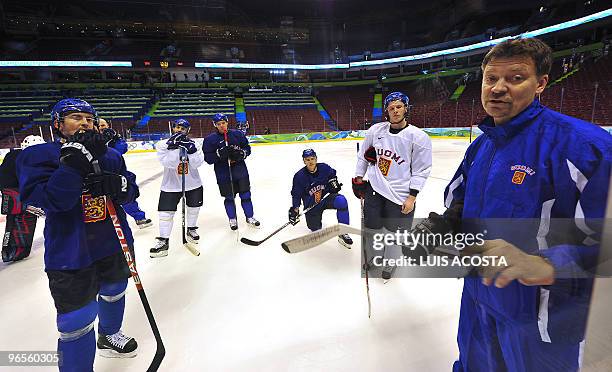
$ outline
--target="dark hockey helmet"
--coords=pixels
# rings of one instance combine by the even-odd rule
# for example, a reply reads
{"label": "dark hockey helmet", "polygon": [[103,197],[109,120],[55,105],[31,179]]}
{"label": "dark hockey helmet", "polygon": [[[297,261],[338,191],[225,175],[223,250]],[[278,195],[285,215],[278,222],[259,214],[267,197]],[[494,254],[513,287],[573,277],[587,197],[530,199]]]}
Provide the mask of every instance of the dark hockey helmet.
{"label": "dark hockey helmet", "polygon": [[214,115],[212,119],[214,125],[216,126],[217,123],[221,121],[225,121],[229,123],[228,117],[224,114],[220,113],[218,113]]}
{"label": "dark hockey helmet", "polygon": [[405,104],[408,108],[409,100],[408,96],[400,92],[392,92],[385,98],[384,102],[383,111],[385,111],[386,113],[389,104],[394,101],[399,100]]}
{"label": "dark hockey helmet", "polygon": [[302,154],[302,158],[312,157],[316,157],[317,155],[315,151],[312,149],[311,148],[303,150]]}
{"label": "dark hockey helmet", "polygon": [[51,122],[53,126],[56,121],[60,122],[67,114],[74,112],[83,112],[92,114],[94,118],[94,125],[98,126],[98,116],[96,111],[93,106],[84,100],[76,98],[67,98],[61,100],[56,103],[51,112]]}

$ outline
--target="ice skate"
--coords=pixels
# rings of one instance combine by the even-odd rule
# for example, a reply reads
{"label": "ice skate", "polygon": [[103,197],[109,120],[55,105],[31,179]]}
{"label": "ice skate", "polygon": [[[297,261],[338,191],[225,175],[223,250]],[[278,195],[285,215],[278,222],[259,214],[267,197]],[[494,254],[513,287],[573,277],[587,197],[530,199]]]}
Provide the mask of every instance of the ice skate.
{"label": "ice skate", "polygon": [[118,332],[112,335],[107,335],[99,334],[97,342],[97,346],[99,355],[108,358],[131,358],[136,356],[137,352],[136,352],[138,345],[135,339],[125,335],[119,330]]}

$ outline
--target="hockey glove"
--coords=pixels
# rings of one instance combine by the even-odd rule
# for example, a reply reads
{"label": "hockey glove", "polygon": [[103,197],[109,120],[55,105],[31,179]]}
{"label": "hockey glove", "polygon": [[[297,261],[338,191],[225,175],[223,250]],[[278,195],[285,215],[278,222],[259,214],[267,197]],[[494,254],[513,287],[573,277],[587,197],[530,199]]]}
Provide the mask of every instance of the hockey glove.
{"label": "hockey glove", "polygon": [[434,252],[440,245],[439,243],[444,239],[444,235],[453,232],[451,225],[446,220],[443,216],[431,211],[428,218],[423,220],[419,223],[410,231],[409,236],[413,240],[409,246],[402,246],[402,253],[408,258],[412,258],[420,262],[418,257],[426,257]]}
{"label": "hockey glove", "polygon": [[299,209],[299,208],[290,207],[288,213],[289,218],[289,222],[294,226],[298,224],[300,222]]}
{"label": "hockey glove", "polygon": [[216,155],[222,160],[227,160],[229,156],[230,151],[229,147],[225,146],[218,149],[217,148]]}
{"label": "hockey glove", "polygon": [[377,160],[376,149],[372,146],[371,146],[365,151],[364,156],[365,160],[372,164],[376,164]]}
{"label": "hockey glove", "polygon": [[93,160],[101,158],[106,153],[107,149],[106,140],[101,134],[90,130],[76,133],[68,139],[66,143],[62,147],[60,151],[60,163],[68,166],[76,170],[84,177],[93,170],[91,164]]}
{"label": "hockey glove", "polygon": [[121,137],[114,129],[110,128],[107,128],[102,131],[102,134],[105,139],[106,139],[107,143],[110,143],[115,141],[119,139],[121,139]]}
{"label": "hockey glove", "polygon": [[365,197],[366,189],[367,191],[367,186],[369,183],[368,181],[364,181],[362,178],[358,177],[354,177],[352,180],[352,187],[354,195],[358,198],[361,199]]}
{"label": "hockey glove", "polygon": [[230,147],[229,153],[229,157],[230,161],[234,162],[238,162],[244,160],[246,157],[246,152],[242,149],[240,148]]}
{"label": "hockey glove", "polygon": [[342,184],[340,183],[339,182],[336,176],[334,176],[328,180],[328,184],[327,184],[330,193],[337,193],[341,190]]}
{"label": "hockey glove", "polygon": [[183,136],[184,137],[186,138],[185,134],[179,132],[172,135],[171,136],[166,142],[168,150],[175,150],[179,148],[179,144],[178,143],[183,140]]}
{"label": "hockey glove", "polygon": [[100,174],[90,174],[85,180],[85,192],[89,192],[94,197],[105,195],[118,202],[121,203],[126,200],[128,191],[128,183],[126,178],[122,175],[105,171]]}
{"label": "hockey glove", "polygon": [[190,139],[185,136],[181,136],[183,137],[178,137],[175,143],[179,147],[185,149],[185,151],[189,154],[194,154],[197,150],[197,148],[194,141]]}

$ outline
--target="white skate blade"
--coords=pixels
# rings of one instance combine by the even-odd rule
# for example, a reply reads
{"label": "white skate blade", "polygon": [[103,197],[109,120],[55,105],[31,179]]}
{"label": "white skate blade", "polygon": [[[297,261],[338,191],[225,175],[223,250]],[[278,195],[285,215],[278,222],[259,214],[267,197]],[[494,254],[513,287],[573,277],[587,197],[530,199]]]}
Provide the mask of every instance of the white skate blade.
{"label": "white skate blade", "polygon": [[148,222],[150,223],[141,224],[137,224],[137,225],[139,228],[140,229],[144,229],[153,225],[153,222]]}
{"label": "white skate blade", "polygon": [[98,347],[98,353],[101,357],[110,358],[132,358],[137,356],[137,350],[127,353],[119,353],[116,351],[112,349],[99,349]]}
{"label": "white skate blade", "polygon": [[150,257],[153,258],[164,257],[168,255],[168,250],[164,250],[157,253],[151,253],[150,251]]}

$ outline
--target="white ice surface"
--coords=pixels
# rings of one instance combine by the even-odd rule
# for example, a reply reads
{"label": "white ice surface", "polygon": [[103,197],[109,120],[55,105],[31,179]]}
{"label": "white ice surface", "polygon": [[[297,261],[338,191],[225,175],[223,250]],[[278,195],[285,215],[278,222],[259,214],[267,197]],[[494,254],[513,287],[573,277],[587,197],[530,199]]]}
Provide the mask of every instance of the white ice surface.
{"label": "white ice surface", "polygon": [[[167,352],[160,371],[449,371],[457,356],[456,337],[462,281],[455,279],[394,279],[384,285],[380,279],[371,279],[372,318],[368,320],[365,281],[359,275],[360,252],[358,236],[353,250],[343,248],[334,240],[301,254],[289,255],[281,249],[280,242],[309,232],[303,220],[297,227],[289,227],[258,248],[237,243],[236,233],[230,231],[211,165],[203,165],[200,169],[204,185],[204,204],[199,217],[201,257],[194,257],[180,244],[180,209],[176,215],[169,257],[152,259],[147,254],[158,232],[157,204],[161,179],[161,167],[154,152],[126,155],[127,168],[137,174],[141,194],[139,204],[155,222],[153,227],[139,231],[131,218],[139,273],[159,327]],[[292,175],[302,166],[301,151],[309,146],[315,149],[320,162],[326,162],[336,169],[349,203],[351,225],[360,226],[360,207],[350,188],[355,165],[356,141],[254,146],[247,163],[250,171],[255,215],[262,223],[260,231],[247,227],[239,205],[240,235],[259,240],[287,221]],[[55,350],[56,344],[55,311],[43,267],[43,220],[39,220],[31,257],[12,265],[0,264],[0,350]],[[145,371],[155,353],[155,343],[134,285],[130,279],[123,330],[139,342],[139,355],[132,359],[107,359],[96,356],[95,371]],[[416,217],[425,217],[431,211],[443,211],[443,191],[462,157],[469,142],[455,139],[434,139],[433,171],[417,201]],[[335,223],[335,212],[324,213],[323,225]],[[48,366],[35,371],[55,370]]]}

